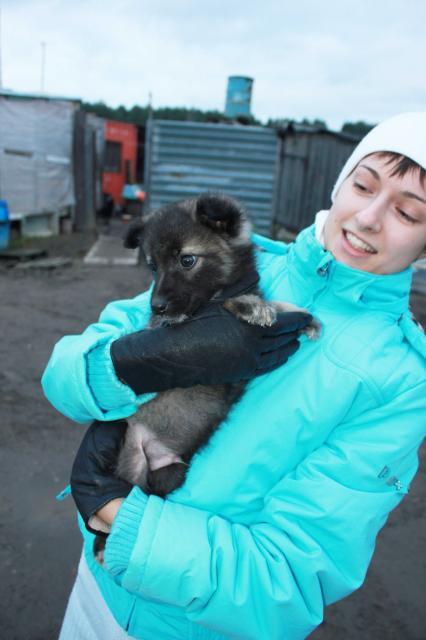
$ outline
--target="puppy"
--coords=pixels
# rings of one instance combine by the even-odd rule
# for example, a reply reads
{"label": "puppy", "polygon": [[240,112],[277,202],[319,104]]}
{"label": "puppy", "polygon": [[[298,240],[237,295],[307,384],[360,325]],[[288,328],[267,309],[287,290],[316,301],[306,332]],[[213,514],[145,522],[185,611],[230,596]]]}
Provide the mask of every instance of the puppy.
{"label": "puppy", "polygon": [[[131,248],[140,246],[153,273],[154,285],[151,301],[152,317],[147,329],[182,322],[226,289],[245,281],[256,283],[258,279],[250,226],[242,207],[236,201],[221,195],[207,194],[171,205],[165,206],[130,225],[125,240],[125,246]],[[134,485],[138,485],[147,493],[163,497],[183,484],[193,455],[205,444],[243,393],[247,382],[175,389],[157,394],[155,398],[140,407],[135,415],[130,418],[124,444],[118,458],[117,475]],[[241,321],[262,326],[273,325],[278,311],[301,310],[291,304],[265,302],[255,283],[248,293],[228,298],[222,304]],[[304,331],[313,339],[319,334],[319,324],[314,320]]]}

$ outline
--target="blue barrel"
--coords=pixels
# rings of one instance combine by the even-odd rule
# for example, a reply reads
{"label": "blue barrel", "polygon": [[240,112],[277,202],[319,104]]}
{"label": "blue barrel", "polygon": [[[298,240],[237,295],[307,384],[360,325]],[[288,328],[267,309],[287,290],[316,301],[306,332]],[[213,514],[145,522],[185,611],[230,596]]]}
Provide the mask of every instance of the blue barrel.
{"label": "blue barrel", "polygon": [[242,76],[230,76],[228,79],[228,83],[225,110],[225,115],[232,118],[240,116],[250,116],[252,87],[253,85],[253,78]]}
{"label": "blue barrel", "polygon": [[0,250],[8,247],[10,239],[10,222],[8,206],[6,201],[0,199]]}

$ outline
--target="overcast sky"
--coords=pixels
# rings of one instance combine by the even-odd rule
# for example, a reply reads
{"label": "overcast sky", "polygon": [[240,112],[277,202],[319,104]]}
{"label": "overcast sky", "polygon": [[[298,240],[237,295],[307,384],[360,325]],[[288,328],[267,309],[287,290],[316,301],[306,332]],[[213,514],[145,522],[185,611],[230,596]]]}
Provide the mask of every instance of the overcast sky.
{"label": "overcast sky", "polygon": [[262,121],[278,117],[324,119],[331,128],[339,128],[344,121],[364,120],[374,123],[390,115],[406,110],[426,110],[426,0],[261,0],[116,0],[1,0],[1,58],[3,87],[19,91],[31,92],[40,90],[41,64],[41,41],[46,42],[45,90],[50,94],[77,97],[90,101],[102,100],[113,106],[147,104],[151,92],[154,106],[180,106],[223,110],[228,75],[247,75],[254,78],[252,113]]}

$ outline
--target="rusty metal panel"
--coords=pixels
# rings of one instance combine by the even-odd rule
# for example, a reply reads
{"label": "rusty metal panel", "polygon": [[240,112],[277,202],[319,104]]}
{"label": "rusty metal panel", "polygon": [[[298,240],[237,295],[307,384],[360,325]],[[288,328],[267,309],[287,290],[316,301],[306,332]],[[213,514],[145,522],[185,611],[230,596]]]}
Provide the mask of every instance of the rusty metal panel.
{"label": "rusty metal panel", "polygon": [[207,191],[220,192],[236,198],[244,204],[256,231],[269,235],[271,230],[277,151],[277,136],[275,130],[259,127],[203,123],[153,120],[148,123],[146,142],[145,185],[147,193],[146,209],[151,209]]}

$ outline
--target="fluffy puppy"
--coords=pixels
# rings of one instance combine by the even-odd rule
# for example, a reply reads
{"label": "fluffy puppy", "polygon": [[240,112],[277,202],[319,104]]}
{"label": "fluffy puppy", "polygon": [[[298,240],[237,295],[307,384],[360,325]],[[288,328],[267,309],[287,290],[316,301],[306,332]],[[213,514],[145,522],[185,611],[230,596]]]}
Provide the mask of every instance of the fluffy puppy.
{"label": "fluffy puppy", "polygon": [[[261,326],[274,324],[277,311],[301,310],[293,305],[264,301],[256,283],[258,279],[249,223],[243,209],[236,201],[222,195],[208,194],[163,207],[130,225],[125,240],[125,246],[132,248],[140,246],[153,273],[154,285],[151,302],[152,316],[148,329],[164,325],[182,322],[223,292],[243,282],[255,283],[248,293],[227,298],[223,303],[224,307],[242,321]],[[206,443],[244,391],[246,383],[237,383],[174,389],[157,394],[155,398],[140,407],[136,414],[130,418],[124,444],[119,454],[117,475],[140,487],[146,492],[164,497],[183,483],[192,457]],[[305,331],[311,337],[318,335],[319,325],[315,320]]]}

